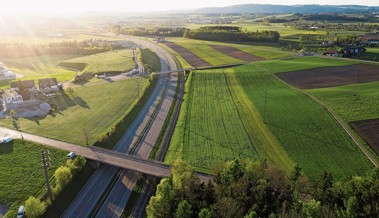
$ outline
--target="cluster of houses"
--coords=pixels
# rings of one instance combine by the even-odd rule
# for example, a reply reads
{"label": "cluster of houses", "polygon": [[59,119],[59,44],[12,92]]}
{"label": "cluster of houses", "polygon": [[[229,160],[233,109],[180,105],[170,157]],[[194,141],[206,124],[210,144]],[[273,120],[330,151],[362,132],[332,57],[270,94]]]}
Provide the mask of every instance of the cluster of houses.
{"label": "cluster of houses", "polygon": [[16,104],[31,100],[42,100],[39,98],[54,96],[61,93],[60,88],[56,79],[57,78],[48,78],[44,79],[38,79],[38,89],[34,80],[30,80],[18,81],[10,82],[10,89],[4,90],[2,95],[2,99],[3,105]]}
{"label": "cluster of houses", "polygon": [[353,58],[361,56],[365,53],[367,49],[364,47],[369,46],[369,47],[374,46],[379,46],[379,32],[376,33],[368,34],[359,37],[359,39],[363,42],[361,43],[356,43],[356,45],[352,46],[347,46],[339,51],[335,49],[330,49],[324,53],[324,55],[336,57],[342,56],[343,57]]}

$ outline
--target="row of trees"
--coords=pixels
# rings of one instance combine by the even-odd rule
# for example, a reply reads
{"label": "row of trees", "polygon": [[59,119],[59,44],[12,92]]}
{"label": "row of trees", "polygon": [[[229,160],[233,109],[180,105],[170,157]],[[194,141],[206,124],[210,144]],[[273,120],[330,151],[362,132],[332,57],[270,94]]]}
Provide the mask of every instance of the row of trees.
{"label": "row of trees", "polygon": [[328,30],[340,30],[357,31],[370,32],[374,32],[379,30],[379,25],[375,24],[359,23],[348,23],[344,24],[340,23],[331,23],[319,22],[315,21],[317,22],[294,22],[286,23],[285,26],[291,26],[292,28],[304,30],[308,30],[312,27],[318,27],[316,28],[323,30],[321,31]]}
{"label": "row of trees", "polygon": [[172,177],[162,179],[157,188],[156,195],[152,197],[147,208],[147,217],[178,217],[182,218],[191,217],[211,218],[242,217],[248,218],[257,217],[349,217],[376,217],[379,213],[379,170],[376,169],[366,176],[362,177],[356,176],[342,183],[334,181],[333,176],[329,173],[324,173],[316,185],[312,186],[297,164],[290,175],[271,164],[266,162],[238,161],[227,162],[225,169],[217,175],[213,182],[200,184],[194,176],[193,170],[187,165],[180,161],[175,163]]}
{"label": "row of trees", "polygon": [[0,57],[7,58],[19,58],[35,56],[44,55],[89,55],[111,50],[112,50],[112,46],[110,42],[94,40],[86,40],[84,41],[65,41],[53,43],[45,44],[36,44],[32,45],[23,43],[0,43]]}
{"label": "row of trees", "polygon": [[111,28],[111,32],[118,34],[122,34],[138,36],[150,36],[154,37],[157,36],[178,37],[182,37],[185,30],[186,32],[187,28],[176,27],[172,28],[166,27],[123,27],[119,25],[116,25]]}
{"label": "row of trees", "polygon": [[265,31],[267,30],[252,32],[245,32],[232,30],[232,31],[221,29],[215,29],[215,30],[207,28],[202,28],[198,29],[185,31],[183,36],[188,38],[195,39],[215,41],[235,41],[258,42],[278,42],[280,35],[277,31]]}

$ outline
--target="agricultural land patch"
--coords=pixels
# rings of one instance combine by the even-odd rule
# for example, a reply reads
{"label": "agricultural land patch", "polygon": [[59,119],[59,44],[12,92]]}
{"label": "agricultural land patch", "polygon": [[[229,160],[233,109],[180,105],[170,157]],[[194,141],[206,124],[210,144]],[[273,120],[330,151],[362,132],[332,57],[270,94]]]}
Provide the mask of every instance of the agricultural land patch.
{"label": "agricultural land patch", "polygon": [[165,42],[164,44],[171,48],[187,61],[188,63],[194,67],[202,67],[211,66],[211,64],[206,61],[195,54],[186,48],[183,47],[175,43],[171,42]]}
{"label": "agricultural land patch", "polygon": [[313,69],[305,70],[283,73],[275,74],[280,78],[290,84],[302,89],[323,88],[328,87],[332,87],[351,84],[358,83],[365,83],[379,80],[379,75],[378,66],[365,64],[358,64],[356,65],[347,66],[329,67],[325,67]]}
{"label": "agricultural land patch", "polygon": [[263,58],[259,57],[240,50],[236,48],[227,46],[215,45],[209,45],[213,48],[225,54],[238,59],[249,62],[263,60]]}
{"label": "agricultural land patch", "polygon": [[373,150],[379,155],[379,119],[375,119],[373,120],[367,120],[351,122],[350,124],[355,131],[360,135]]}

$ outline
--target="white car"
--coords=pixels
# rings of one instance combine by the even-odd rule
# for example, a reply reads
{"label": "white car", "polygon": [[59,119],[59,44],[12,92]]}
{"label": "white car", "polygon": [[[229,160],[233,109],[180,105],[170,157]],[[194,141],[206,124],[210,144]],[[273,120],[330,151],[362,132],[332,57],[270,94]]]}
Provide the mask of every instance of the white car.
{"label": "white car", "polygon": [[21,205],[18,210],[17,217],[18,218],[23,218],[24,214],[24,209],[25,209],[23,205]]}
{"label": "white car", "polygon": [[12,141],[13,141],[12,137],[4,137],[6,138],[2,138],[0,139],[0,143],[8,143]]}
{"label": "white car", "polygon": [[72,160],[72,158],[73,160],[76,156],[74,152],[70,152],[67,156],[68,158]]}

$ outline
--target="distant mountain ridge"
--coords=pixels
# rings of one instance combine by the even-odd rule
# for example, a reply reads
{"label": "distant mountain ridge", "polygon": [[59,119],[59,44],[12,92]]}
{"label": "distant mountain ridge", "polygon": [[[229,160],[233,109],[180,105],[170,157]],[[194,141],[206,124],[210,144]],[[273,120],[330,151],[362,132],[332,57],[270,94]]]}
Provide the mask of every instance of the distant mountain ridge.
{"label": "distant mountain ridge", "polygon": [[189,12],[198,13],[324,13],[350,13],[375,12],[379,12],[379,6],[372,6],[350,5],[314,5],[316,4],[308,5],[283,5],[261,4],[243,4],[239,5],[236,5],[224,7],[213,7],[203,8],[192,10]]}

